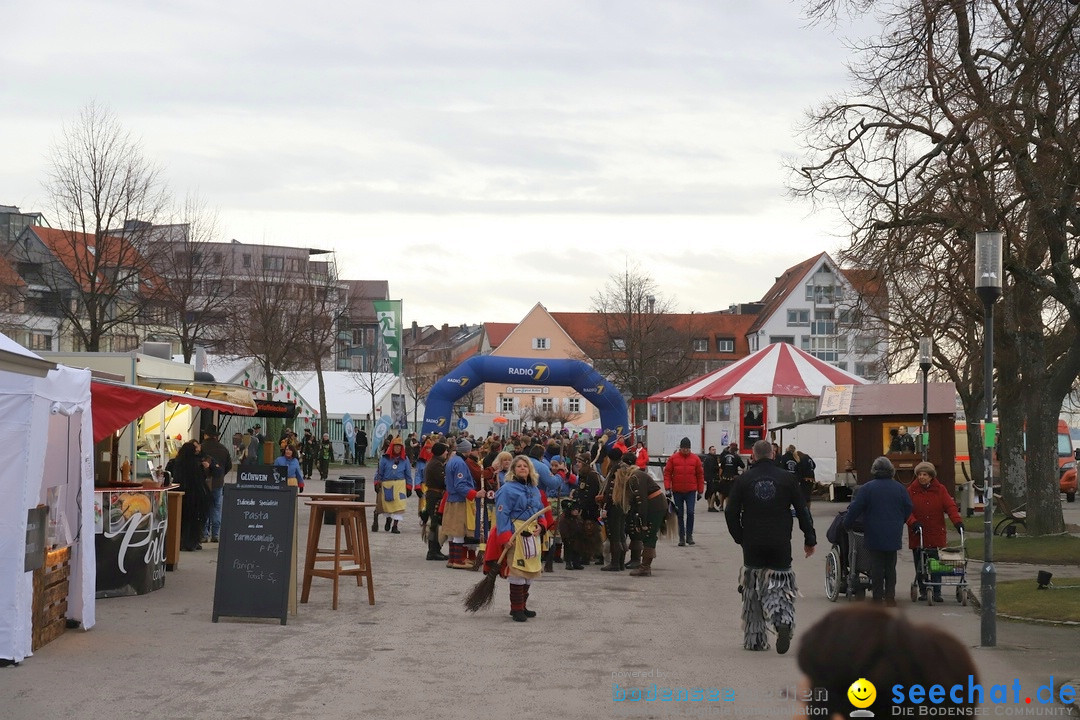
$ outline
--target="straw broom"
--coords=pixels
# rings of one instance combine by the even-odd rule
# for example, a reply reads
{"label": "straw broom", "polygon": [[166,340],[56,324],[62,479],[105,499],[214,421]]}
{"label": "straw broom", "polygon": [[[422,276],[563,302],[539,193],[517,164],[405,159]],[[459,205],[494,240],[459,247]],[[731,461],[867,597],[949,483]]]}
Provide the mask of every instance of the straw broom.
{"label": "straw broom", "polygon": [[485,574],[484,578],[478,582],[466,597],[463,603],[466,610],[474,613],[490,605],[493,599],[496,582],[500,574],[500,568],[515,540],[525,528],[551,508],[547,505],[524,521],[507,542],[497,562],[492,570]]}

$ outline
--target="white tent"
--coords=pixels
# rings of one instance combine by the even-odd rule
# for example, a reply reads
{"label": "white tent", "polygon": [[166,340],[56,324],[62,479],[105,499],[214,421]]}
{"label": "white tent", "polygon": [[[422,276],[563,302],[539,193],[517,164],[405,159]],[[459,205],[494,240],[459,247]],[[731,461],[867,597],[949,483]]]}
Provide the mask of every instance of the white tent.
{"label": "white tent", "polygon": [[56,543],[71,546],[69,589],[66,615],[87,630],[95,624],[96,559],[94,546],[93,443],[90,393],[91,371],[58,366],[41,376],[42,363],[50,364],[0,334],[0,348],[27,368],[30,373],[6,364],[0,370],[0,436],[5,438],[10,451],[0,469],[0,659],[18,662],[32,654],[33,573],[24,570],[28,511],[49,501],[49,529]]}

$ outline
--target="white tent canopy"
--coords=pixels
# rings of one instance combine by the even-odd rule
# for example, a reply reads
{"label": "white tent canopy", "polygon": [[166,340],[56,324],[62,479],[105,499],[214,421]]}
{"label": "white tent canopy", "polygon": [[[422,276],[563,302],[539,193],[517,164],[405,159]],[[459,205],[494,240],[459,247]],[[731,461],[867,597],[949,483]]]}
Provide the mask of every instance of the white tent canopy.
{"label": "white tent canopy", "polygon": [[[31,367],[30,374],[0,368],[0,435],[9,441],[10,454],[0,468],[0,658],[19,662],[32,653],[33,572],[24,571],[28,511],[51,500],[48,524],[57,544],[71,546],[71,560],[67,616],[88,629],[94,625],[96,570],[94,544],[93,452],[90,384],[91,372],[58,365],[43,377],[33,374],[38,368]],[[43,364],[47,362],[24,350],[18,354]],[[6,349],[11,341],[0,333],[0,344]]]}

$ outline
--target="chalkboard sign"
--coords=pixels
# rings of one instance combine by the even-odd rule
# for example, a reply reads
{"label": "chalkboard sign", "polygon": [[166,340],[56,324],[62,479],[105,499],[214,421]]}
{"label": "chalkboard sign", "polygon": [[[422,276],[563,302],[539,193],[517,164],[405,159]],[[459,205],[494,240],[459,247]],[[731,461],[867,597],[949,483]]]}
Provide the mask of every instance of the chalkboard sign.
{"label": "chalkboard sign", "polygon": [[46,524],[48,517],[48,506],[40,506],[28,510],[24,562],[24,571],[30,572],[44,567],[46,534]]}
{"label": "chalkboard sign", "polygon": [[292,550],[297,497],[295,488],[287,487],[279,490],[242,488],[234,485],[225,485],[224,490],[220,539],[214,598],[213,621],[217,622],[220,616],[279,618],[282,625],[286,625],[291,572],[294,559]]}
{"label": "chalkboard sign", "polygon": [[247,465],[239,467],[236,486],[242,489],[282,489],[287,486],[287,480],[284,473],[285,468],[271,465]]}

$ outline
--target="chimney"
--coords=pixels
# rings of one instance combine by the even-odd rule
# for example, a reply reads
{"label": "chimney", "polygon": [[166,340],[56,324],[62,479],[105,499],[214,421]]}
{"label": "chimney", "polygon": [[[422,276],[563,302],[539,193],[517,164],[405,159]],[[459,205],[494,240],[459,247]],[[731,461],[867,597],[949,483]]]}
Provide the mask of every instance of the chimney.
{"label": "chimney", "polygon": [[449,327],[447,323],[442,324],[442,332],[444,335],[449,332],[448,331],[448,327]]}

